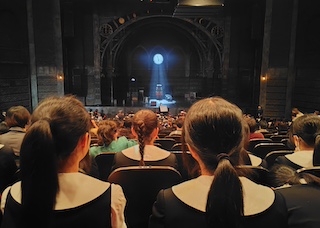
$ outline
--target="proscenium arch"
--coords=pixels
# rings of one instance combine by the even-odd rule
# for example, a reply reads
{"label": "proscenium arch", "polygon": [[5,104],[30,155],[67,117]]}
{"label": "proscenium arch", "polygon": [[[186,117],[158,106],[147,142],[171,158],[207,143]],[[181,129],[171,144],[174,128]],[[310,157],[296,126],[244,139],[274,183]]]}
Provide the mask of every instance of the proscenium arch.
{"label": "proscenium arch", "polygon": [[[218,54],[219,60],[219,67],[218,71],[221,71],[222,67],[222,42],[218,41],[208,30],[208,24],[205,28],[199,21],[199,17],[193,20],[189,20],[181,18],[177,18],[169,16],[162,15],[160,16],[148,16],[135,18],[127,21],[127,22],[120,26],[104,40],[102,41],[101,46],[101,69],[103,69],[107,51],[111,54],[111,60],[108,61],[114,67],[117,60],[118,54],[122,47],[122,45],[131,34],[131,31],[137,30],[158,24],[162,26],[173,27],[177,29],[187,37],[195,46],[201,63],[205,63],[204,58],[207,57],[208,49],[212,44],[215,48],[216,53]],[[196,35],[195,30],[198,30],[197,34]],[[204,40],[209,43],[204,43],[203,39]],[[202,66],[203,71],[204,66]]]}

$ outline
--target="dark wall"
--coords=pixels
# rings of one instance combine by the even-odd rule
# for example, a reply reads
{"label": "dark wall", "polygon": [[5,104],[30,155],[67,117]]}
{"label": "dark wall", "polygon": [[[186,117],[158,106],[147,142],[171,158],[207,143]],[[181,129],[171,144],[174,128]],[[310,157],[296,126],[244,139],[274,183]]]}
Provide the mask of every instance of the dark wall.
{"label": "dark wall", "polygon": [[70,93],[82,96],[86,96],[87,90],[87,77],[89,70],[88,68],[93,67],[93,32],[92,9],[92,4],[84,1],[74,2],[66,1],[68,2],[62,2],[62,19],[61,17],[63,27],[62,29],[64,60],[64,66],[66,85],[66,93]]}
{"label": "dark wall", "polygon": [[261,59],[263,35],[264,24],[265,0],[252,1],[248,0],[246,1],[229,1],[228,11],[227,11],[231,18],[230,43],[230,52],[228,80],[229,97],[235,102],[240,105],[245,109],[251,109],[258,104],[259,96],[259,82],[261,66]]}
{"label": "dark wall", "polygon": [[306,4],[300,0],[299,5],[297,28],[296,55],[296,75],[293,100],[293,106],[297,107],[304,112],[312,112],[320,109],[319,90],[320,92],[320,31],[318,28],[320,24],[320,2],[316,0],[311,0]]}
{"label": "dark wall", "polygon": [[17,105],[23,105],[31,111],[29,69],[28,40],[27,19],[26,6],[25,1],[15,0],[9,1],[0,1],[0,69],[0,111],[6,111],[9,107]]}

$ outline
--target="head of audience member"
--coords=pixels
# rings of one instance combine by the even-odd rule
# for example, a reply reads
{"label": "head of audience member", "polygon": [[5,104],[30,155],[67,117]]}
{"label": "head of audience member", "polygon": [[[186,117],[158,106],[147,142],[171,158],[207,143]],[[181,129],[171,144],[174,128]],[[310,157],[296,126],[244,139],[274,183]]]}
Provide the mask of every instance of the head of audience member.
{"label": "head of audience member", "polygon": [[1,121],[3,122],[0,122],[0,134],[3,134],[8,132],[9,130],[9,128],[6,122],[5,121]]}
{"label": "head of audience member", "polygon": [[214,175],[214,179],[208,194],[206,213],[208,227],[237,227],[240,223],[243,212],[243,201],[242,186],[236,170],[234,166],[241,164],[240,154],[243,147],[243,115],[241,110],[235,105],[219,97],[214,97],[201,100],[193,104],[186,115],[183,128],[183,137],[189,148],[192,155],[199,164],[202,175]]}
{"label": "head of audience member", "polygon": [[258,125],[255,119],[250,117],[245,117],[245,121],[246,121],[249,127],[250,131],[250,133],[253,133],[258,129]]}
{"label": "head of audience member", "polygon": [[97,132],[98,144],[98,145],[102,146],[104,145],[108,146],[111,142],[117,139],[118,135],[118,125],[115,121],[111,120],[104,120],[99,123],[99,127]]}
{"label": "head of audience member", "polygon": [[262,119],[259,123],[259,128],[262,129],[267,129],[268,128],[268,124],[266,120],[264,119]]}
{"label": "head of audience member", "polygon": [[320,186],[320,178],[310,173],[300,173],[296,170],[291,167],[284,165],[279,165],[275,170],[271,185],[274,187],[280,187],[284,185],[299,185],[303,184],[316,185]]}
{"label": "head of audience member", "polygon": [[135,139],[135,138],[132,133],[131,131],[132,123],[132,117],[126,117],[126,119],[125,117],[123,121],[123,125],[119,130],[119,137],[122,136],[124,136],[129,139]]}
{"label": "head of audience member", "polygon": [[6,121],[8,128],[15,127],[25,128],[29,123],[31,115],[30,113],[25,107],[21,106],[14,106],[10,108],[9,108],[7,112],[6,113]]}
{"label": "head of audience member", "polygon": [[299,117],[295,120],[291,126],[290,133],[290,138],[293,142],[293,145],[295,145],[295,149],[296,151],[303,150],[312,150],[314,149],[316,137],[320,134],[320,117],[310,114],[306,114],[304,115]]}
{"label": "head of audience member", "polygon": [[[58,173],[78,172],[80,162],[86,155],[90,146],[90,136],[89,132],[91,127],[90,116],[81,102],[72,96],[66,96],[64,97],[52,97],[44,99],[34,111],[31,118],[31,125],[26,134],[21,146],[20,157],[21,180],[22,192],[22,212],[24,221],[27,225],[44,224],[51,218],[57,194],[59,190]],[[38,217],[37,221],[33,220],[36,215]]]}
{"label": "head of audience member", "polygon": [[313,166],[320,166],[320,135],[317,135],[316,139],[315,140],[314,150],[313,157]]}
{"label": "head of audience member", "polygon": [[297,118],[303,115],[303,114],[298,108],[294,107],[293,109],[292,107],[291,117],[292,115],[292,121],[293,121]]}
{"label": "head of audience member", "polygon": [[132,131],[133,135],[135,135],[138,140],[139,146],[139,151],[141,155],[140,165],[144,165],[144,151],[145,145],[153,145],[153,143],[157,136],[159,131],[159,127],[157,115],[153,111],[149,110],[139,110],[134,116],[132,122]]}
{"label": "head of audience member", "polygon": [[248,123],[246,123],[248,122],[244,120],[243,123],[243,147],[247,150],[249,146],[250,140],[250,128]]}
{"label": "head of audience member", "polygon": [[18,169],[14,158],[12,155],[14,153],[12,148],[11,147],[6,145],[0,144],[0,199],[2,193],[5,189],[7,187],[13,184],[15,180],[15,175]]}

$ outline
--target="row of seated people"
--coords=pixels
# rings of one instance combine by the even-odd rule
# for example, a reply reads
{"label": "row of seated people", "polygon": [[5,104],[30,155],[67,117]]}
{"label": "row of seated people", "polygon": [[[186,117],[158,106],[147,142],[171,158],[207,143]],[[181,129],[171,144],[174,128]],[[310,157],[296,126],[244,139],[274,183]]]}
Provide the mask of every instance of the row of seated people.
{"label": "row of seated people", "polygon": [[[271,186],[272,184],[268,182],[267,178],[269,178],[269,176],[265,176],[266,173],[269,174],[269,172],[266,168],[258,166],[259,165],[262,163],[262,159],[256,159],[260,161],[260,162],[257,166],[251,167],[254,172],[259,172],[257,173],[253,173],[249,171],[247,174],[247,176],[256,181],[263,184]],[[250,156],[249,159],[244,163],[247,165],[252,165],[253,162],[254,164],[254,159],[250,159],[253,156]],[[105,154],[101,155],[103,156],[97,156],[96,159],[101,161],[103,158]],[[247,169],[250,167],[248,166],[239,166],[238,168],[242,167],[240,168],[243,170]],[[112,157],[109,161],[109,169],[110,169],[112,161]],[[196,175],[198,174],[194,174],[190,176],[189,177],[189,178],[198,176]],[[105,173],[106,172],[105,167],[104,168],[103,173]],[[171,152],[174,153],[176,154],[174,155],[180,154],[176,152]],[[280,149],[286,148],[287,150],[287,147],[281,147]],[[288,153],[292,153],[294,151],[288,151]],[[257,174],[262,176],[257,178]],[[104,176],[104,178],[108,179],[108,176]],[[181,170],[181,166],[177,169]],[[271,182],[274,183],[275,183],[275,181]],[[283,154],[284,154],[283,150],[282,153]],[[249,153],[249,155],[253,155],[251,154]],[[111,155],[111,157],[113,156],[115,155]],[[103,165],[102,163],[102,166],[105,166]]]}
{"label": "row of seated people", "polygon": [[[137,138],[136,145],[128,146],[114,154],[112,165],[113,172],[108,176],[108,181],[100,181],[87,175],[79,173],[79,168],[90,146],[90,121],[81,102],[72,97],[45,99],[33,113],[32,124],[27,133],[21,148],[21,181],[6,189],[3,193],[1,201],[1,209],[4,213],[2,227],[40,226],[61,227],[73,226],[84,227],[95,225],[95,227],[213,227],[236,227],[240,226],[251,227],[298,227],[315,227],[320,225],[317,213],[320,205],[317,199],[320,189],[311,183],[319,183],[313,177],[302,175],[297,179],[303,179],[305,183],[290,181],[291,187],[275,189],[255,183],[249,177],[251,172],[242,168],[246,152],[243,147],[243,118],[241,110],[235,105],[219,97],[208,98],[196,102],[190,109],[184,123],[184,137],[188,147],[189,153],[196,162],[193,165],[194,176],[184,182],[174,170],[177,166],[177,158],[173,152],[169,152],[152,145],[158,134],[157,124],[151,125],[153,113],[144,109],[135,114],[132,129]],[[146,178],[152,174],[133,178],[132,171],[128,166],[141,170],[151,171],[156,165],[162,173],[172,169],[172,182],[159,186],[152,192],[157,195],[151,196],[141,189],[149,190],[164,178],[163,174],[150,179]],[[150,196],[154,206],[144,206],[144,210],[137,206]],[[128,174],[127,178],[115,175],[121,169]],[[141,191],[142,195],[131,194],[133,186]],[[94,150],[90,148],[89,158],[98,157]]]}

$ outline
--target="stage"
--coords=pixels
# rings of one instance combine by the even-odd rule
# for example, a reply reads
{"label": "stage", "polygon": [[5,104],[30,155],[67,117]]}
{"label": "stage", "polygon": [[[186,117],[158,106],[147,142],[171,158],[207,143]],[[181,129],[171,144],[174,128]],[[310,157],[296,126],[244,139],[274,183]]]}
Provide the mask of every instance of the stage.
{"label": "stage", "polygon": [[117,106],[116,105],[112,106],[96,105],[98,106],[85,106],[88,111],[90,110],[94,111],[97,109],[99,113],[103,112],[109,116],[114,116],[121,110],[126,114],[131,113],[135,113],[140,110],[143,109],[148,109],[152,110],[157,113],[160,113],[173,115],[177,115],[179,114],[181,110],[186,110],[191,106],[191,102],[178,102],[175,100],[170,100],[160,99],[162,100],[154,99],[147,99],[146,102],[139,102],[141,103],[136,102],[136,103],[132,102],[131,105]]}

